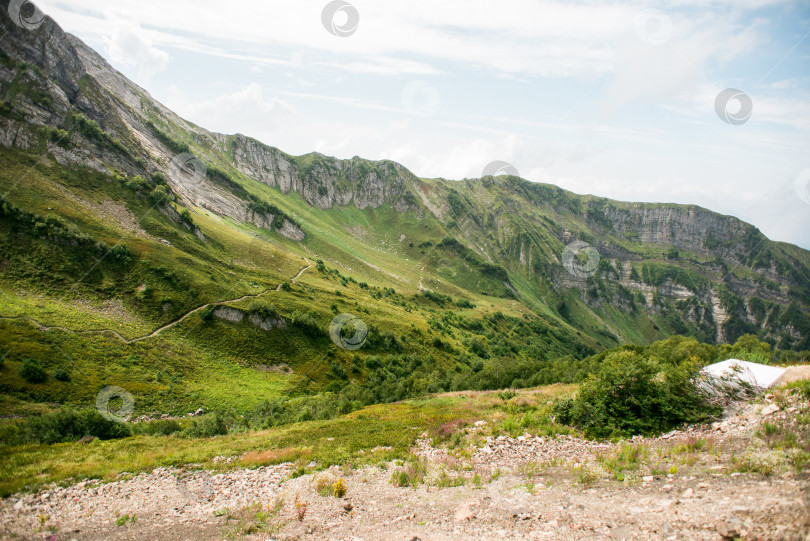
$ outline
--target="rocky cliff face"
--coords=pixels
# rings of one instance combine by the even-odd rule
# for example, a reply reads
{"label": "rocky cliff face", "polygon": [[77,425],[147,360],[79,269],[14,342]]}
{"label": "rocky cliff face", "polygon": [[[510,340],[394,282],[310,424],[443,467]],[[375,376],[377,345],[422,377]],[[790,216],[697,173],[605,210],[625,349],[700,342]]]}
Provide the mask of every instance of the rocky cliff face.
{"label": "rocky cliff face", "polygon": [[637,204],[624,208],[610,207],[603,213],[615,233],[642,243],[665,244],[681,249],[728,258],[733,258],[738,262],[744,259],[746,244],[740,243],[740,239],[765,240],[763,236],[751,226],[731,216],[723,216],[695,206],[654,206]]}
{"label": "rocky cliff face", "polygon": [[269,147],[256,140],[240,135],[235,135],[227,141],[231,148],[235,167],[243,174],[269,186],[277,188],[284,194],[292,192],[301,194],[309,205],[324,209],[352,204],[359,209],[380,207],[385,204],[391,204],[401,211],[419,209],[414,200],[406,200],[407,182],[415,180],[415,176],[402,166],[391,161],[373,162],[356,157],[350,160],[340,160],[316,153],[299,158],[294,158],[275,148]]}
{"label": "rocky cliff face", "polygon": [[[37,138],[37,128],[45,126],[62,128],[70,111],[77,111],[98,124],[103,131],[117,137],[127,147],[128,157],[119,151],[102,148],[76,134],[70,136],[76,145],[68,149],[53,145],[51,149],[60,164],[88,167],[101,172],[114,168],[128,175],[144,174],[140,163],[146,163],[147,172],[161,171],[165,174],[172,189],[184,201],[236,220],[271,229],[292,240],[301,241],[306,237],[299,225],[285,218],[277,228],[270,227],[276,217],[252,209],[246,198],[184,168],[172,167],[172,161],[178,154],[149,128],[148,122],[171,128],[169,136],[192,140],[190,152],[205,163],[221,163],[223,157],[218,148],[228,146],[233,168],[244,176],[280,190],[284,194],[299,192],[310,205],[323,209],[354,204],[359,209],[392,204],[399,212],[422,210],[405,199],[407,181],[415,178],[405,168],[392,162],[372,162],[358,158],[344,161],[315,154],[296,158],[242,135],[228,136],[209,132],[185,121],[110,66],[101,56],[75,37],[67,34],[49,17],[35,30],[23,29],[4,16],[0,22],[4,34],[3,51],[15,64],[26,63],[37,68],[20,75],[7,66],[0,66],[0,83],[26,82],[48,98],[47,105],[33,101],[23,92],[14,99],[16,118],[0,117],[0,144],[29,149]],[[5,15],[8,1],[4,0],[1,5]]]}

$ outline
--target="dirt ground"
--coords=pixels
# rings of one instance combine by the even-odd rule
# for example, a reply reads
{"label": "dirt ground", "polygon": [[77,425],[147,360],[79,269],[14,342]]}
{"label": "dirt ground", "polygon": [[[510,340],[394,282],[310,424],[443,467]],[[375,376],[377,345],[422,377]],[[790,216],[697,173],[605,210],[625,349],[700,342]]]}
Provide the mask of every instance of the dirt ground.
{"label": "dirt ground", "polygon": [[[466,428],[463,444],[455,448],[435,447],[425,436],[413,450],[412,462],[423,468],[417,488],[397,486],[393,480],[410,466],[397,462],[355,469],[345,465],[290,479],[291,463],[216,474],[162,468],[105,485],[95,481],[8,498],[0,504],[0,539],[76,540],[331,539],[393,541],[491,539],[568,539],[720,540],[725,539],[810,540],[810,477],[806,467],[794,462],[802,449],[782,447],[779,434],[797,433],[799,447],[807,447],[809,403],[777,392],[777,396],[746,405],[721,421],[651,438],[634,438],[631,442],[599,443],[568,436],[544,437],[525,435],[515,438],[489,435],[485,421]],[[643,456],[636,465],[618,459],[635,448]],[[332,488],[342,479],[347,491],[342,497],[335,497]]]}

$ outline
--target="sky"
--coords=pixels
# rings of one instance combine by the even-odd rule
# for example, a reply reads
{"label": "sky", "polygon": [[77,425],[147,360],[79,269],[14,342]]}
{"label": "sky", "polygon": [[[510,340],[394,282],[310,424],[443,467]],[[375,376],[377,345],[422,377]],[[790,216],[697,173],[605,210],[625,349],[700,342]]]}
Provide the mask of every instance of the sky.
{"label": "sky", "polygon": [[465,0],[335,0],[247,0],[228,2],[205,0],[43,0],[36,3],[59,24],[102,54],[111,64],[181,116],[212,131],[244,134],[295,155],[316,151],[333,156],[396,160],[421,177],[479,178],[493,161],[506,162],[500,170],[577,192],[627,201],[692,203],[751,222],[771,238],[810,248],[810,0],[665,0],[661,1]]}

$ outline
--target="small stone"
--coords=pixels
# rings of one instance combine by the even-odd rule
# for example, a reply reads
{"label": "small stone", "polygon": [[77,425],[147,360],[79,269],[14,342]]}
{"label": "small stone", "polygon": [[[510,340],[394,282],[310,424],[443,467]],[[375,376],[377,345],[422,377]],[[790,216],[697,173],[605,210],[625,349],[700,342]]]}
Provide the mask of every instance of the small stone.
{"label": "small stone", "polygon": [[685,499],[686,498],[690,498],[693,496],[693,492],[694,492],[692,488],[687,488],[683,493],[681,497]]}
{"label": "small stone", "polygon": [[654,476],[643,476],[642,479],[643,482],[652,482],[655,480]]}
{"label": "small stone", "polygon": [[717,525],[716,529],[718,534],[725,539],[733,539],[739,536],[740,534],[739,530],[741,525],[740,521],[733,517],[725,521],[720,521]]}
{"label": "small stone", "polygon": [[614,539],[621,540],[629,538],[631,534],[630,529],[625,526],[624,526],[613,529],[611,532],[611,537]]}
{"label": "small stone", "polygon": [[779,406],[775,404],[771,404],[765,408],[759,413],[763,416],[767,416],[772,414],[780,410]]}
{"label": "small stone", "polygon": [[471,519],[475,516],[470,507],[467,503],[462,503],[464,504],[460,505],[455,514],[454,517],[455,522],[463,522]]}

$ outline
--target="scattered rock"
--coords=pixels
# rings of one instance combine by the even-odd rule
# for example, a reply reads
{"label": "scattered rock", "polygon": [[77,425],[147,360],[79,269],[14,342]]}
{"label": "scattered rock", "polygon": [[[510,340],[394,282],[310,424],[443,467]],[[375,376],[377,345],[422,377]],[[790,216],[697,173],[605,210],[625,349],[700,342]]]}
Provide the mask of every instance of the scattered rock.
{"label": "scattered rock", "polygon": [[625,526],[620,527],[616,528],[611,531],[611,538],[618,540],[623,540],[629,538],[631,535],[631,531],[629,527]]}
{"label": "scattered rock", "polygon": [[763,410],[759,413],[763,416],[767,416],[777,412],[780,410],[779,406],[775,404],[771,404],[762,409]]}
{"label": "scattered rock", "polygon": [[716,529],[718,534],[724,539],[734,539],[740,535],[740,527],[741,525],[739,521],[735,519],[727,519],[718,523]]}
{"label": "scattered rock", "polygon": [[458,508],[455,513],[454,518],[455,522],[462,522],[473,519],[475,515],[470,507],[468,503],[462,503]]}

